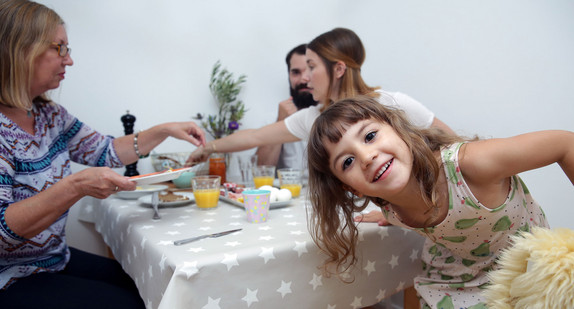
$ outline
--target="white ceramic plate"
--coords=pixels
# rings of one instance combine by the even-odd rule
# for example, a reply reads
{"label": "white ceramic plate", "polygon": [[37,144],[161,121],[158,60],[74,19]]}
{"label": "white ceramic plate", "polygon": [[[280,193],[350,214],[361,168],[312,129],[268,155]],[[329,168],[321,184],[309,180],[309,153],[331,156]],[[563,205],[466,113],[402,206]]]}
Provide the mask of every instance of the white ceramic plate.
{"label": "white ceramic plate", "polygon": [[188,168],[184,168],[172,170],[169,170],[142,175],[136,176],[131,177],[130,180],[136,182],[137,185],[144,185],[157,183],[161,182],[165,182],[179,177],[181,173],[192,170],[192,166]]}
{"label": "white ceramic plate", "polygon": [[120,191],[114,194],[118,197],[124,199],[137,199],[141,197],[142,196],[151,194],[155,192],[159,192],[164,190],[168,188],[168,186],[164,185],[141,185],[143,186],[138,186],[136,190],[132,191]]}
{"label": "white ceramic plate", "polygon": [[[268,209],[273,209],[285,207],[291,204],[293,200],[292,198],[291,200],[278,202],[274,202],[270,203],[270,208]],[[220,200],[224,201],[231,204],[235,206],[238,206],[244,208],[244,204],[234,199],[222,196],[220,196]]]}
{"label": "white ceramic plate", "polygon": [[[159,205],[158,203],[159,207],[170,207],[183,206],[194,202],[195,200],[193,193],[187,192],[177,192],[176,195],[180,195],[188,197],[188,200],[184,200],[171,202],[162,202],[160,199]],[[141,196],[138,200],[140,203],[146,206],[151,207],[151,200],[152,196],[150,195]]]}

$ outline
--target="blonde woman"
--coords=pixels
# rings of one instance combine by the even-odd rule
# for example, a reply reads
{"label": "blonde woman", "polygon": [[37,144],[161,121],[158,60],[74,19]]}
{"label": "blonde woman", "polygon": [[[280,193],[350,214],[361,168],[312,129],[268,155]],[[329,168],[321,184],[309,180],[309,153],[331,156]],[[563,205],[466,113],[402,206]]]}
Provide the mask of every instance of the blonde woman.
{"label": "blonde woman", "polygon": [[[68,209],[84,196],[105,198],[119,190],[135,190],[134,183],[110,169],[132,163],[145,156],[157,145],[169,136],[188,141],[198,146],[205,143],[204,132],[193,122],[160,124],[137,134],[115,138],[98,133],[68,113],[65,108],[51,101],[46,95],[47,91],[58,87],[64,79],[67,67],[73,65],[64,22],[56,12],[40,4],[24,0],[5,0],[0,2],[0,104],[0,301],[4,308],[102,308],[113,306],[119,308],[145,308],[134,283],[116,261],[71,248],[66,244],[65,229]],[[94,167],[71,174],[70,161]]]}

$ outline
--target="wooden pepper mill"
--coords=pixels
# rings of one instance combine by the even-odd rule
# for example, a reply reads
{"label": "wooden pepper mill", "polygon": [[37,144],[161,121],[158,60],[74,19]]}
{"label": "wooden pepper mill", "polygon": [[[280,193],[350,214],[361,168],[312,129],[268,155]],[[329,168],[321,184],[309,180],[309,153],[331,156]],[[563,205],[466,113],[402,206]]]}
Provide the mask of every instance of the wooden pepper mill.
{"label": "wooden pepper mill", "polygon": [[[120,117],[123,124],[124,130],[125,135],[128,135],[133,134],[134,130],[133,131],[135,120],[136,122],[136,117],[130,114],[129,113],[129,109],[124,116]],[[126,170],[124,174],[124,176],[129,176],[127,177],[136,176],[140,174],[137,170],[137,160],[136,162],[128,165],[126,165]]]}

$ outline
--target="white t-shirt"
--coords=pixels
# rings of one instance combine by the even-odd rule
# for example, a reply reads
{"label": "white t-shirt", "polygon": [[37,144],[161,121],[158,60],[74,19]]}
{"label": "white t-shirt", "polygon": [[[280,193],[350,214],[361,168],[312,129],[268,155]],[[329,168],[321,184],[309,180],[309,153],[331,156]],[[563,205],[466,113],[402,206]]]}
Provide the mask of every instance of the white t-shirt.
{"label": "white t-shirt", "polygon": [[283,143],[281,151],[277,165],[277,169],[284,168],[289,168],[302,169],[306,168],[305,159],[304,154],[306,146],[306,142],[302,141],[296,141],[298,142],[287,143]]}
{"label": "white t-shirt", "polygon": [[[397,107],[404,110],[410,122],[419,127],[424,128],[430,127],[434,119],[434,114],[427,108],[419,102],[407,95],[399,92],[388,92],[381,90],[376,91],[381,95],[377,99],[380,103],[384,105]],[[315,120],[320,114],[321,104],[319,105],[313,106],[300,110],[286,118],[284,122],[290,133],[304,141],[307,141],[313,124]]]}

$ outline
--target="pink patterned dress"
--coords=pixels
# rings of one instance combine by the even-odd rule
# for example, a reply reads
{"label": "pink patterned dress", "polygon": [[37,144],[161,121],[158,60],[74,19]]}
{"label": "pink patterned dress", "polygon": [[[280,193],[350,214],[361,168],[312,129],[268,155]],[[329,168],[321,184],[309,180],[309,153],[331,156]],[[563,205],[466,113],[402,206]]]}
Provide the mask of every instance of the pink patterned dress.
{"label": "pink patterned dress", "polygon": [[465,182],[458,163],[459,150],[463,143],[457,143],[442,150],[441,155],[448,181],[449,201],[449,209],[446,217],[440,224],[426,229],[412,228],[402,223],[389,208],[382,210],[392,224],[415,230],[427,238],[422,254],[423,271],[415,280],[415,287],[419,295],[422,308],[486,308],[481,292],[488,283],[487,272],[496,268],[496,260],[503,249],[509,246],[509,237],[521,231],[529,231],[534,226],[548,227],[547,219],[537,202],[532,198],[528,189],[517,175],[511,177],[510,189],[506,201],[495,209],[490,209],[481,204],[475,197]]}

